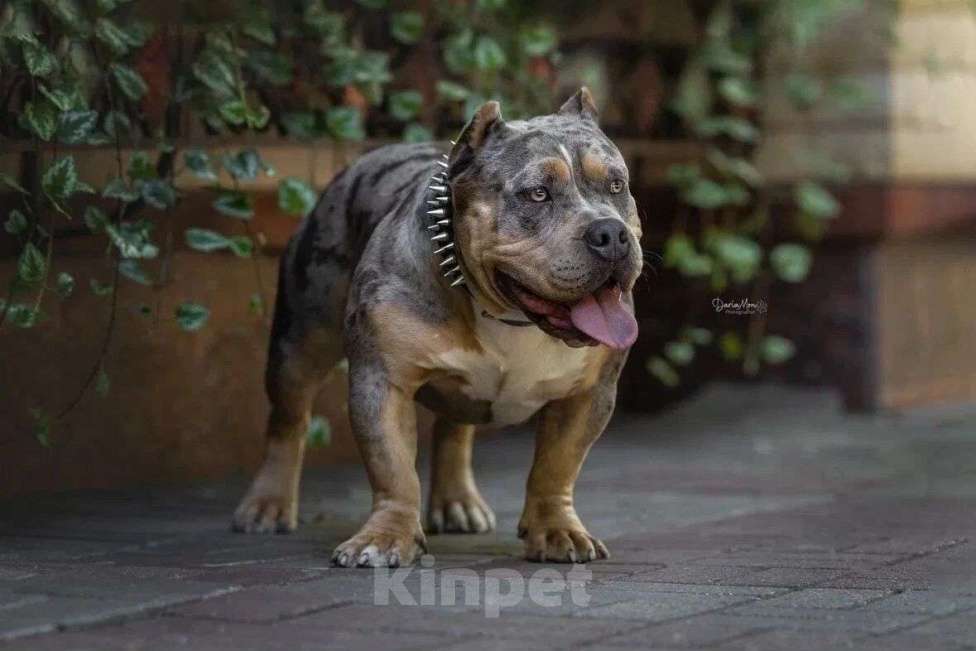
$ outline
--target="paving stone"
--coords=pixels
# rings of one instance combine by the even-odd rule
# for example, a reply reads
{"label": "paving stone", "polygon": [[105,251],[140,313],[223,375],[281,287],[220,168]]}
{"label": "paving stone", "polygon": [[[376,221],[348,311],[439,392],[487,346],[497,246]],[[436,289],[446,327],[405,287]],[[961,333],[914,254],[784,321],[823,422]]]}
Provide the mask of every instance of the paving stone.
{"label": "paving stone", "polygon": [[[971,430],[939,427],[938,414],[899,419],[846,416],[820,393],[754,386],[714,388],[660,418],[619,418],[589,456],[576,491],[582,518],[609,543],[614,558],[578,567],[525,562],[515,532],[534,441],[522,431],[479,438],[476,456],[479,485],[499,517],[499,532],[474,536],[430,536],[435,565],[430,574],[408,573],[403,583],[409,602],[420,600],[426,575],[435,579],[435,606],[409,606],[378,592],[375,572],[330,567],[333,546],[353,533],[368,511],[371,498],[360,467],[340,466],[308,473],[303,486],[303,526],[292,536],[242,536],[227,531],[227,520],[247,482],[243,480],[188,489],[157,489],[28,497],[0,504],[0,647],[5,649],[136,650],[454,649],[545,648],[788,650],[859,649],[863,651],[973,648],[976,637],[976,483],[969,464],[937,462],[948,454],[965,460],[976,447]],[[556,606],[529,599],[485,609],[485,580],[509,571],[526,580],[543,570],[564,577],[570,569],[588,573],[571,584],[591,597],[587,605],[575,604],[565,590]],[[477,601],[467,604],[460,588],[454,606],[443,602],[439,588],[472,572],[478,581]]]}
{"label": "paving stone", "polygon": [[711,611],[737,604],[749,603],[755,598],[747,596],[682,593],[660,593],[648,595],[641,595],[636,598],[608,605],[578,609],[574,614],[583,617],[606,617],[652,621],[664,621]]}
{"label": "paving stone", "polygon": [[889,593],[878,590],[862,590],[827,588],[807,588],[770,599],[766,599],[762,603],[763,607],[778,608],[792,608],[805,609],[809,608],[840,609],[854,608],[883,599]]}

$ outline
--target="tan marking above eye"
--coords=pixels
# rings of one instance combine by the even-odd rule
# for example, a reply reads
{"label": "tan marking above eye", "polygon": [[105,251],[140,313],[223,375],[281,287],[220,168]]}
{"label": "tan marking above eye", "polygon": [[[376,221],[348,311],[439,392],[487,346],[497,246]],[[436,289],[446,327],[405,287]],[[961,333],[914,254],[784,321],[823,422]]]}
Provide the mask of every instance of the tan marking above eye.
{"label": "tan marking above eye", "polygon": [[542,163],[542,169],[544,173],[550,176],[556,181],[564,184],[569,182],[571,177],[571,171],[569,167],[563,160],[556,158],[547,158]]}
{"label": "tan marking above eye", "polygon": [[609,169],[607,163],[599,156],[591,152],[586,152],[581,159],[581,163],[584,176],[589,180],[598,182],[606,180],[609,174]]}

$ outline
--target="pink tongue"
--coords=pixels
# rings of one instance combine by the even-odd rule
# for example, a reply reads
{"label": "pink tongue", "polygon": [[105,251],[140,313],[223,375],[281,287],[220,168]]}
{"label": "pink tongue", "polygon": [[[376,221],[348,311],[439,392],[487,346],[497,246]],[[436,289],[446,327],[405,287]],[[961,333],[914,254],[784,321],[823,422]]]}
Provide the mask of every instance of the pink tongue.
{"label": "pink tongue", "polygon": [[619,287],[603,287],[572,306],[570,314],[572,322],[577,328],[591,337],[612,348],[623,349],[632,345],[638,336],[638,325],[629,307],[621,301],[621,292]]}

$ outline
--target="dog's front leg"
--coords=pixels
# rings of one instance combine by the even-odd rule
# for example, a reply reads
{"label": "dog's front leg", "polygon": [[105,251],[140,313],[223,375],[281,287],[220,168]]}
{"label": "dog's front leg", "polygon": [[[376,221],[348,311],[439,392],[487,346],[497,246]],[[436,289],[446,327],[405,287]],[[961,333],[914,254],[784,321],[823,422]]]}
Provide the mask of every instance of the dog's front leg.
{"label": "dog's front leg", "polygon": [[382,363],[375,360],[350,357],[350,422],[366,467],[373,494],[372,513],[357,534],[337,547],[331,560],[337,565],[347,567],[397,566],[411,563],[419,551],[426,548],[426,541],[421,527],[420,514],[421,488],[415,467],[416,447],[416,416],[412,393],[392,383]]}
{"label": "dog's front leg", "polygon": [[585,562],[609,556],[606,546],[588,532],[575,511],[573,497],[574,485],[590,446],[602,433],[613,411],[616,386],[615,381],[600,384],[583,393],[548,403],[543,409],[538,425],[534,458],[528,481],[525,505],[518,527],[519,537],[524,540],[526,556],[530,561]]}

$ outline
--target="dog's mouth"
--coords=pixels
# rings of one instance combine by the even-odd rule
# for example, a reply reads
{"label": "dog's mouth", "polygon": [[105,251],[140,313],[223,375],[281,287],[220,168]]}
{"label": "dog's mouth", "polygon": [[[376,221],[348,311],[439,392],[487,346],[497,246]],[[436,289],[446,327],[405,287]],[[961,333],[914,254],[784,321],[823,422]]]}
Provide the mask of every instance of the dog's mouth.
{"label": "dog's mouth", "polygon": [[544,298],[533,292],[510,276],[501,272],[496,272],[496,282],[504,295],[524,312],[528,318],[544,331],[572,346],[596,345],[601,343],[615,349],[625,349],[631,346],[637,338],[638,325],[631,309],[622,299],[622,289],[612,278],[589,294],[574,302],[558,302]]}

